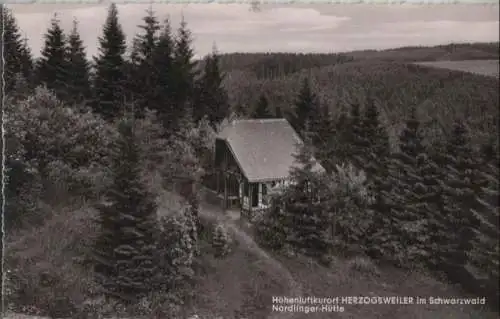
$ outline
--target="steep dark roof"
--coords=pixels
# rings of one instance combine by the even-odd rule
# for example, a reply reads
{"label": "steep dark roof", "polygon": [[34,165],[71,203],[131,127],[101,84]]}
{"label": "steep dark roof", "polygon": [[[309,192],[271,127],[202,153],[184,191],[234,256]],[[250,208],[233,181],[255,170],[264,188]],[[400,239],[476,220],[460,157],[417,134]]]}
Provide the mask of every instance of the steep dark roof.
{"label": "steep dark roof", "polygon": [[[295,159],[293,155],[297,152],[297,145],[303,143],[300,138],[286,119],[253,119],[251,120],[236,120],[224,126],[218,136],[218,138],[226,141],[242,171],[246,178],[251,182],[263,182],[288,178],[290,169],[295,163]],[[313,169],[318,170],[324,170],[319,164]]]}

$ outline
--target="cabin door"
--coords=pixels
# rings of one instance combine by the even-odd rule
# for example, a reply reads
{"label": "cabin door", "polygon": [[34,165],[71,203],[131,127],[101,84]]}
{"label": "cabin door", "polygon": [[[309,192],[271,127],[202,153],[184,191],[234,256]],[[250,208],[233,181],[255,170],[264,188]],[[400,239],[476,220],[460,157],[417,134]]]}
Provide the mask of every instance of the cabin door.
{"label": "cabin door", "polygon": [[257,183],[253,183],[255,184],[251,184],[252,190],[252,197],[251,201],[252,203],[252,207],[256,207],[258,206],[259,198],[259,184]]}

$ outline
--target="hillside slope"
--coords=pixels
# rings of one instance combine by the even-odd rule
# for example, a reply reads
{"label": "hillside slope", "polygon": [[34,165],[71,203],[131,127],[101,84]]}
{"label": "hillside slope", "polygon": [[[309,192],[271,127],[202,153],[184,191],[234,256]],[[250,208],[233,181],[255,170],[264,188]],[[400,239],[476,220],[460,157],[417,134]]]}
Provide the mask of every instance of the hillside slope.
{"label": "hillside slope", "polygon": [[232,104],[243,106],[249,109],[253,108],[260,94],[265,94],[272,106],[279,107],[283,110],[289,110],[294,103],[303,78],[309,78],[322,103],[328,105],[334,114],[338,114],[342,110],[347,110],[352,103],[364,104],[367,96],[373,96],[381,109],[383,118],[389,127],[393,136],[397,133],[411,106],[417,105],[419,116],[430,136],[448,132],[452,121],[457,118],[465,119],[476,133],[479,142],[496,131],[498,115],[498,79],[451,70],[431,68],[411,64],[375,61],[368,60],[359,62],[351,62],[335,65],[303,70],[278,79],[259,79],[248,72],[234,70],[226,75],[225,84]]}

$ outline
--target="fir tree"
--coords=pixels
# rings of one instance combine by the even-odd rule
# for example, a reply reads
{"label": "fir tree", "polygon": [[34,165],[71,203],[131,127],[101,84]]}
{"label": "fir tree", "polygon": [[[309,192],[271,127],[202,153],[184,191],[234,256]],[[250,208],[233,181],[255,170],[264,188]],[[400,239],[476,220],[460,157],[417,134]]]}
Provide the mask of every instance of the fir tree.
{"label": "fir tree", "polygon": [[67,96],[70,101],[74,103],[79,103],[83,102],[91,97],[90,78],[90,66],[87,60],[84,46],[79,34],[78,27],[78,22],[74,19],[72,31],[69,36],[68,43],[67,63],[68,67],[67,71],[69,75],[67,81]]}
{"label": "fir tree", "polygon": [[26,43],[22,38],[16,21],[10,10],[1,5],[1,12],[0,21],[3,28],[2,39],[4,64],[3,65],[4,69],[5,93],[8,94],[13,90],[16,85],[17,80],[16,77],[20,76],[24,77],[25,81],[29,81],[33,70],[33,63],[31,53]]}
{"label": "fir tree", "polygon": [[480,274],[485,274],[488,282],[486,283],[494,292],[498,298],[498,289],[496,289],[499,277],[499,258],[500,252],[498,239],[500,235],[499,226],[499,218],[500,211],[498,197],[500,183],[499,180],[499,169],[497,165],[483,165],[481,168],[482,176],[486,181],[481,194],[476,195],[476,199],[478,203],[477,208],[473,209],[473,213],[480,222],[479,226],[475,230],[475,235],[473,249],[471,252],[471,264],[475,266]]}
{"label": "fir tree", "polygon": [[478,160],[477,156],[471,147],[467,130],[463,123],[458,121],[454,123],[452,134],[447,145],[447,149],[446,158],[448,165],[443,185],[444,187],[444,212],[449,232],[448,242],[443,247],[449,248],[442,253],[445,258],[444,264],[452,268],[465,265],[468,260],[467,254],[472,250],[472,243],[475,239],[474,230],[478,228],[479,222],[476,216],[471,212],[479,207],[475,196],[481,193],[481,189],[484,185],[482,180],[478,177]]}
{"label": "fir tree", "polygon": [[230,107],[227,94],[222,86],[223,76],[219,66],[219,56],[215,47],[214,47],[211,55],[206,57],[202,76],[197,84],[197,101],[194,110],[195,121],[197,122],[205,116],[207,116],[213,128],[217,127],[222,121],[225,118],[229,115]]}
{"label": "fir tree", "polygon": [[103,30],[103,35],[99,39],[100,46],[99,49],[99,56],[95,58],[96,72],[94,82],[94,99],[92,105],[95,112],[102,115],[107,120],[111,120],[122,115],[124,111],[119,108],[123,103],[125,99],[125,91],[124,87],[126,79],[125,68],[126,64],[124,59],[124,55],[126,50],[125,36],[118,20],[118,12],[115,4],[111,4]]}
{"label": "fir tree", "polygon": [[308,79],[304,79],[295,105],[294,114],[293,118],[292,125],[299,134],[302,134],[305,128],[306,121],[313,122],[313,117],[316,113],[318,109],[318,101],[316,95],[313,93]]}
{"label": "fir tree", "polygon": [[363,140],[364,136],[363,123],[362,121],[360,105],[356,103],[351,105],[350,113],[348,117],[341,118],[337,123],[338,129],[342,134],[342,144],[345,145],[345,149],[341,152],[349,162],[350,162],[358,169],[364,169],[364,162],[362,157],[365,153]]}
{"label": "fir tree", "polygon": [[349,115],[342,109],[337,119],[331,119],[331,133],[323,137],[323,145],[321,148],[321,154],[317,157],[322,160],[322,164],[329,173],[336,170],[337,165],[347,164],[350,160],[352,136],[351,135],[352,132],[349,127]]}
{"label": "fir tree", "polygon": [[313,149],[309,135],[306,130],[304,144],[300,146],[299,151],[295,156],[297,165],[291,170],[290,174],[293,184],[286,192],[284,198],[283,208],[289,216],[288,219],[289,223],[293,228],[288,234],[286,242],[297,250],[312,256],[319,258],[329,255],[331,247],[331,239],[329,234],[330,226],[328,213],[323,207],[319,197],[321,190],[324,188],[318,175],[315,171],[316,162],[313,157]]}
{"label": "fir tree", "polygon": [[334,134],[335,130],[333,121],[330,112],[328,105],[320,105],[319,110],[318,108],[316,115],[311,119],[314,121],[311,125],[312,129],[312,142],[316,149],[315,157],[319,159],[328,158],[325,153],[328,151],[328,141],[330,137]]}
{"label": "fir tree", "polygon": [[95,244],[96,265],[95,270],[106,295],[112,297],[126,299],[135,299],[143,296],[152,290],[156,273],[154,256],[155,246],[155,234],[156,206],[153,196],[147,190],[141,179],[141,167],[139,151],[133,128],[133,122],[128,119],[120,123],[119,129],[120,133],[113,156],[113,184],[107,192],[106,203],[99,206],[99,223],[101,227],[101,232]]}
{"label": "fir tree", "polygon": [[392,240],[399,241],[403,250],[389,253],[393,256],[400,257],[400,262],[407,265],[422,266],[428,261],[429,253],[430,239],[427,226],[434,212],[427,209],[431,203],[425,201],[429,191],[436,191],[428,189],[429,183],[425,175],[430,173],[429,160],[423,142],[423,138],[420,128],[420,124],[416,116],[416,110],[413,106],[410,116],[400,136],[399,151],[391,157],[388,168],[389,174],[387,180],[392,185],[390,194],[392,205],[391,216],[396,218],[391,220],[395,221],[392,229],[396,231]]}
{"label": "fir tree", "polygon": [[174,128],[179,125],[178,121],[182,118],[186,108],[192,106],[193,102],[192,98],[194,93],[196,73],[194,69],[196,64],[193,60],[194,55],[192,47],[192,38],[191,33],[187,28],[187,24],[183,17],[179,27],[175,43],[173,56],[174,60],[174,66],[173,70],[174,77],[174,81],[172,81],[172,88],[171,92],[173,103],[172,115]]}
{"label": "fir tree", "polygon": [[155,81],[153,86],[150,90],[151,94],[149,102],[152,109],[156,111],[166,131],[170,131],[174,124],[174,100],[172,94],[175,90],[174,85],[174,64],[173,55],[175,44],[172,38],[170,22],[167,18],[163,23],[163,28],[159,36],[158,42],[153,52],[152,59],[154,67],[153,73]]}
{"label": "fir tree", "polygon": [[389,137],[384,127],[380,122],[380,118],[378,109],[373,100],[369,100],[365,113],[362,120],[362,133],[358,135],[361,136],[360,151],[365,154],[358,162],[359,165],[363,167],[369,179],[372,179],[374,183],[378,183],[377,178],[381,179],[385,178],[384,174],[388,173],[384,169],[387,159],[390,153]]}
{"label": "fir tree", "polygon": [[147,15],[143,19],[144,24],[139,26],[143,33],[136,36],[133,43],[131,58],[132,63],[128,86],[134,91],[134,97],[137,102],[136,116],[142,117],[146,108],[156,109],[151,105],[151,101],[155,101],[156,93],[154,88],[157,84],[157,80],[154,62],[154,55],[156,51],[159,40],[159,32],[161,28],[158,21],[151,8],[147,11]]}
{"label": "fir tree", "polygon": [[37,82],[46,85],[47,88],[54,91],[57,97],[66,101],[67,95],[67,80],[69,77],[67,61],[67,40],[60,26],[60,22],[55,15],[51,22],[51,26],[48,30],[45,36],[45,42],[41,52],[41,57],[37,62],[36,68],[37,78]]}
{"label": "fir tree", "polygon": [[253,113],[253,114],[252,118],[259,119],[263,119],[272,118],[272,115],[269,109],[268,99],[264,96],[266,95],[261,94],[256,107]]}

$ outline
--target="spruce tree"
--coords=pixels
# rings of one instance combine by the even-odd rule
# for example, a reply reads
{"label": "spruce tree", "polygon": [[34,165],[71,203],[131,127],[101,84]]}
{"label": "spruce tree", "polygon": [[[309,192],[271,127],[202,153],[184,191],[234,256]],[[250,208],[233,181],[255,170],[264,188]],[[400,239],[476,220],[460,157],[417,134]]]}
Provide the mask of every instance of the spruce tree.
{"label": "spruce tree", "polygon": [[156,206],[153,195],[149,193],[141,179],[141,167],[139,149],[134,132],[132,120],[126,119],[119,124],[119,138],[113,151],[113,184],[108,190],[106,196],[106,202],[98,207],[101,232],[95,243],[94,249],[96,258],[95,270],[106,296],[131,300],[142,297],[153,289],[154,281],[156,274],[156,264],[154,259],[155,245]]}
{"label": "spruce tree", "polygon": [[230,110],[227,93],[222,86],[222,82],[224,76],[220,69],[220,65],[219,56],[215,47],[214,46],[212,53],[206,57],[202,75],[197,84],[197,99],[196,104],[194,107],[194,115],[196,122],[207,116],[213,128],[217,127],[229,114]]}
{"label": "spruce tree", "polygon": [[36,70],[36,78],[38,83],[46,85],[47,88],[55,92],[56,96],[64,101],[68,97],[67,86],[67,81],[70,76],[74,76],[68,73],[67,56],[67,40],[60,26],[60,22],[55,15],[51,21],[51,26],[45,35],[45,42],[41,52],[41,58],[37,61]]}
{"label": "spruce tree", "polygon": [[[151,102],[155,101],[156,93],[153,88],[157,85],[157,80],[154,62],[154,55],[158,45],[160,25],[151,7],[147,12],[147,14],[143,19],[144,24],[138,27],[142,30],[142,34],[137,34],[134,40],[131,57],[131,73],[129,76],[128,86],[134,93],[134,99],[137,101],[136,116],[143,117],[146,108],[155,109]],[[144,87],[149,88],[144,90]]]}
{"label": "spruce tree", "polygon": [[365,171],[368,181],[368,190],[373,195],[374,199],[370,206],[374,219],[370,233],[373,239],[373,244],[371,252],[377,257],[380,255],[387,257],[401,259],[399,253],[404,251],[400,240],[394,240],[400,230],[396,228],[400,220],[399,216],[389,214],[387,213],[396,210],[398,205],[394,202],[393,191],[393,183],[389,178],[390,157],[389,139],[383,126],[380,124],[378,111],[376,106],[371,99],[365,109],[365,113],[361,120],[360,132],[356,136],[357,138],[355,160],[356,165]]}
{"label": "spruce tree", "polygon": [[115,4],[110,4],[107,18],[103,28],[103,35],[99,39],[99,56],[94,58],[96,72],[94,82],[94,93],[92,106],[95,112],[102,115],[105,120],[112,120],[119,117],[124,113],[121,107],[126,98],[125,95],[125,89],[126,75],[125,71],[126,65],[124,58],[126,49],[125,36],[118,20],[118,12]]}
{"label": "spruce tree", "polygon": [[449,233],[448,241],[442,246],[448,248],[442,253],[445,257],[444,264],[452,269],[465,265],[468,261],[468,254],[472,248],[472,244],[475,239],[474,231],[479,225],[479,221],[472,211],[478,208],[477,195],[481,193],[481,188],[484,186],[483,181],[478,175],[478,159],[477,155],[471,147],[467,129],[462,122],[456,121],[453,126],[453,130],[450,138],[447,144],[446,160],[448,164],[443,184],[444,188],[443,200],[444,200],[443,214],[445,215]]}
{"label": "spruce tree", "polygon": [[175,40],[173,59],[173,70],[174,77],[172,83],[172,89],[171,91],[173,107],[171,116],[173,117],[173,128],[175,129],[179,124],[179,122],[188,107],[192,107],[193,101],[196,74],[195,69],[196,64],[193,60],[194,54],[192,47],[192,38],[191,33],[187,28],[187,24],[183,17]]}
{"label": "spruce tree", "polygon": [[252,118],[259,119],[265,119],[272,118],[272,115],[269,109],[269,106],[268,101],[265,95],[261,94],[257,103],[255,110],[254,110]]}
{"label": "spruce tree", "polygon": [[318,101],[316,95],[313,93],[308,78],[304,79],[295,104],[293,120],[292,121],[292,125],[300,135],[304,131],[306,122],[313,122],[312,119],[318,109]]}
{"label": "spruce tree", "polygon": [[345,145],[345,150],[340,154],[344,154],[345,158],[350,162],[358,169],[362,170],[364,167],[363,154],[365,154],[365,150],[363,149],[366,143],[363,141],[365,132],[364,132],[360,106],[359,104],[355,103],[351,105],[351,107],[349,116],[341,119],[337,122],[338,130],[343,132],[342,137],[343,145]]}
{"label": "spruce tree", "polygon": [[324,104],[319,106],[316,114],[313,118],[312,129],[312,142],[316,149],[317,150],[315,156],[319,159],[323,159],[327,158],[326,153],[328,150],[328,141],[331,135],[333,135],[335,131],[334,125],[330,111],[328,105]]}
{"label": "spruce tree", "polygon": [[482,177],[487,181],[482,189],[482,193],[477,195],[478,208],[473,209],[473,214],[480,220],[480,224],[475,230],[475,238],[470,260],[471,264],[477,269],[479,274],[484,275],[487,289],[491,289],[493,297],[488,295],[488,297],[498,301],[498,289],[497,285],[499,278],[499,258],[500,252],[498,239],[500,235],[499,226],[500,209],[499,207],[498,194],[500,189],[499,170],[498,165],[484,165],[481,167]]}
{"label": "spruce tree", "polygon": [[372,180],[375,184],[381,179],[385,178],[384,174],[388,173],[384,168],[388,157],[390,153],[389,137],[384,127],[380,122],[380,117],[378,109],[373,100],[370,99],[361,122],[362,128],[361,138],[360,151],[365,154],[358,162],[363,168],[367,174],[368,178]]}
{"label": "spruce tree", "polygon": [[430,241],[427,225],[434,212],[427,209],[431,203],[425,201],[429,191],[434,192],[436,190],[429,190],[429,180],[425,179],[429,169],[429,159],[423,143],[423,138],[415,107],[412,107],[410,116],[400,135],[399,151],[390,158],[387,181],[392,184],[390,195],[393,204],[391,214],[397,218],[393,229],[398,231],[392,234],[395,240],[399,240],[403,249],[399,252],[392,252],[393,255],[400,254],[405,264],[415,266],[422,266],[428,262]]}
{"label": "spruce tree", "polygon": [[322,164],[327,171],[331,172],[336,170],[337,165],[347,164],[350,160],[350,153],[352,137],[351,131],[349,127],[349,115],[343,108],[336,119],[331,118],[331,123],[330,134],[324,137],[324,147],[322,147],[322,155],[318,158],[322,160]]}
{"label": "spruce tree", "polygon": [[2,39],[4,64],[3,62],[5,87],[5,93],[8,94],[13,90],[16,85],[17,79],[18,76],[22,76],[25,81],[30,81],[33,68],[33,63],[31,53],[27,44],[22,38],[16,20],[12,14],[12,12],[4,6],[0,6],[1,14],[0,18],[3,29]]}
{"label": "spruce tree", "polygon": [[304,144],[299,147],[298,153],[294,155],[296,159],[296,166],[291,170],[290,175],[293,182],[283,198],[284,200],[283,208],[289,216],[288,219],[289,225],[293,225],[292,230],[288,232],[286,242],[299,251],[305,253],[314,257],[319,258],[329,255],[331,247],[331,239],[329,235],[330,227],[328,213],[324,208],[319,198],[320,192],[324,188],[318,175],[314,170],[315,164],[313,157],[313,148],[311,144],[310,134],[306,130]]}
{"label": "spruce tree", "polygon": [[81,103],[91,98],[90,75],[90,66],[88,61],[87,61],[85,49],[78,30],[78,23],[75,18],[73,22],[73,27],[69,36],[68,42],[67,63],[68,78],[67,79],[67,97],[70,102],[77,103]]}
{"label": "spruce tree", "polygon": [[169,132],[174,124],[174,116],[173,112],[174,108],[174,101],[172,92],[174,92],[174,64],[173,55],[175,44],[172,38],[170,22],[167,18],[163,24],[162,30],[159,36],[158,42],[152,56],[152,65],[154,65],[154,69],[152,75],[155,81],[153,86],[150,90],[151,94],[149,102],[151,108],[156,111],[166,131]]}

